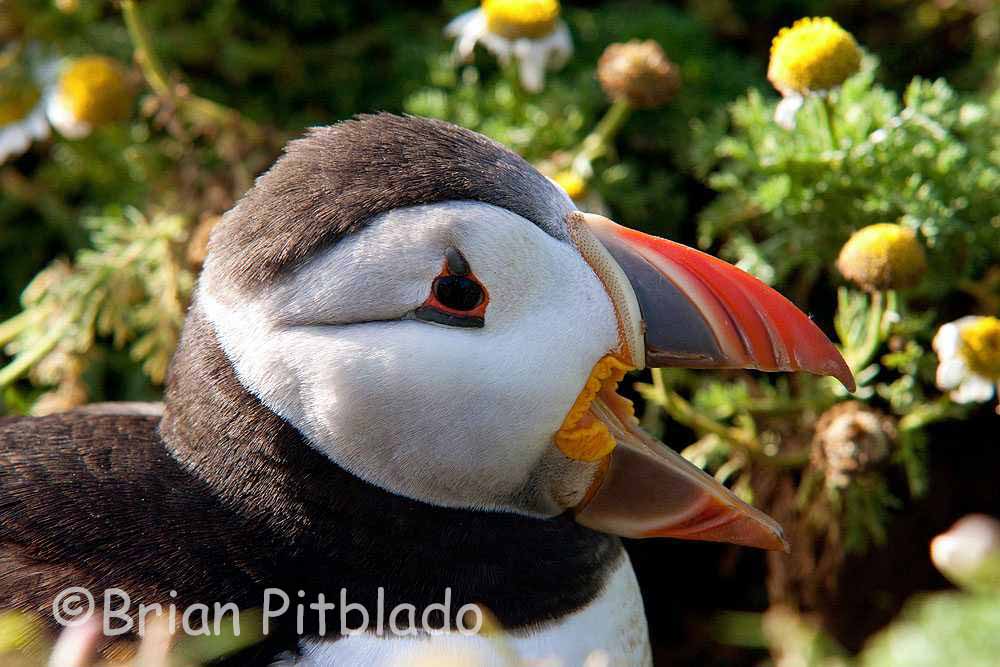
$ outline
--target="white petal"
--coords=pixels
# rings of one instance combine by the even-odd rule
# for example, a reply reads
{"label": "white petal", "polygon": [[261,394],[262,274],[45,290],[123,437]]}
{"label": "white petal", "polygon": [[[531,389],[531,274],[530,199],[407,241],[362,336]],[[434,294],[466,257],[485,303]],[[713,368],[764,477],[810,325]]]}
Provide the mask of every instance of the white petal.
{"label": "white petal", "polygon": [[791,130],[795,128],[796,124],[796,117],[797,113],[804,103],[804,98],[800,95],[792,94],[784,97],[775,108],[774,119],[777,124],[787,130]]}
{"label": "white petal", "polygon": [[27,119],[25,119],[24,124],[26,131],[36,140],[44,140],[50,135],[50,127],[46,117],[45,111],[40,103]]}
{"label": "white petal", "polygon": [[[486,24],[485,17],[480,10],[473,10],[458,17],[446,28],[446,32],[458,37],[455,44],[455,59],[460,62],[466,62],[470,60],[476,45],[486,32]],[[460,28],[452,33],[450,30],[453,26]]]}
{"label": "white petal", "polygon": [[57,86],[59,77],[62,71],[70,61],[69,59],[49,59],[37,63],[33,68],[33,75],[36,82],[48,91],[53,92]]}
{"label": "white petal", "polygon": [[519,72],[521,83],[526,90],[533,93],[540,92],[544,87],[545,70],[547,62],[548,52],[537,43],[530,40],[518,40],[515,45],[515,53],[519,61]]}
{"label": "white petal", "polygon": [[478,41],[478,36],[470,33],[464,33],[456,40],[454,48],[454,59],[458,62],[467,62],[471,59],[475,46]]}
{"label": "white petal", "polygon": [[0,127],[0,163],[4,162],[10,157],[25,152],[34,140],[41,140],[49,137],[49,127],[41,100],[30,112],[27,116],[4,126]]}
{"label": "white petal", "polygon": [[959,403],[983,402],[993,399],[995,388],[992,382],[981,376],[974,374],[970,374],[955,391],[951,392],[950,396],[955,401]]}
{"label": "white petal", "polygon": [[3,128],[0,132],[0,163],[5,162],[9,157],[23,153],[27,148],[30,143],[30,139],[22,132],[12,130],[12,128]]}
{"label": "white petal", "polygon": [[463,13],[451,20],[446,26],[444,30],[445,35],[449,37],[456,37],[465,32],[471,22],[478,18],[481,20],[483,13],[481,9],[475,9]]}
{"label": "white petal", "polygon": [[956,356],[958,352],[960,340],[960,330],[958,322],[950,322],[941,326],[935,336],[932,342],[932,346],[935,351],[942,360]]}
{"label": "white petal", "polygon": [[70,139],[80,139],[91,133],[92,127],[88,123],[78,120],[64,103],[61,95],[52,95],[45,106],[49,121],[62,135]]}
{"label": "white petal", "polygon": [[962,358],[958,355],[947,358],[942,358],[937,368],[936,377],[936,383],[939,388],[943,390],[949,390],[959,386],[970,374],[970,371]]}
{"label": "white petal", "polygon": [[47,663],[49,667],[85,667],[93,663],[99,642],[102,638],[102,623],[92,617],[84,622],[70,625],[62,631],[54,646]]}
{"label": "white petal", "polygon": [[573,43],[568,29],[564,21],[559,21],[558,25],[553,33],[545,39],[549,52],[548,62],[550,68],[557,69],[563,66],[568,60],[573,52]]}
{"label": "white petal", "polygon": [[514,50],[514,44],[508,39],[504,37],[488,31],[484,31],[480,39],[481,43],[492,53],[494,54],[502,65],[506,66],[510,61],[511,56]]}

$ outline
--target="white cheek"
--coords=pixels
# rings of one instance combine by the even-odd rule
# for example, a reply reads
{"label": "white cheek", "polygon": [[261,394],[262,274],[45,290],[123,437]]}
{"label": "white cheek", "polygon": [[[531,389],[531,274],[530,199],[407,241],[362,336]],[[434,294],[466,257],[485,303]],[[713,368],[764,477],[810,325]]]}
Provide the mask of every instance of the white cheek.
{"label": "white cheek", "polygon": [[[463,203],[447,210],[469,223],[448,219],[449,238],[459,244],[476,273],[488,287],[490,298],[484,329],[451,328],[415,321],[370,322],[332,326],[287,326],[275,313],[284,304],[310,302],[322,275],[342,286],[329,272],[336,270],[336,257],[323,257],[297,278],[305,285],[294,300],[289,286],[255,298],[217,300],[204,288],[199,297],[243,383],[275,412],[298,428],[312,445],[357,476],[396,493],[440,505],[510,510],[531,513],[553,513],[560,508],[525,506],[528,480],[598,359],[617,346],[617,322],[610,300],[592,271],[571,246],[552,238],[509,212],[485,223],[481,206]],[[440,244],[434,243],[432,252],[397,250],[396,257],[428,255],[433,276],[439,266]],[[381,223],[380,237],[365,239],[368,245],[381,238],[388,245],[401,243],[390,219]],[[396,279],[388,290],[419,295],[425,288],[406,287],[406,279]],[[366,276],[366,287],[381,294],[377,280],[388,281],[391,273],[380,270],[379,280]],[[416,224],[400,215],[399,226]],[[394,261],[387,250],[381,254],[383,261]],[[348,244],[331,252],[352,252]]]}

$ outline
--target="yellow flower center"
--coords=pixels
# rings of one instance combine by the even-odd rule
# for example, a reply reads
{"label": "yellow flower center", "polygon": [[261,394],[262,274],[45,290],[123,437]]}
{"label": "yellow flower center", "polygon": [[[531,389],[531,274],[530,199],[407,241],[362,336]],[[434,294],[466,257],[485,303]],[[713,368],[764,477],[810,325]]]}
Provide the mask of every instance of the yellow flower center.
{"label": "yellow flower center", "polygon": [[615,448],[615,442],[604,423],[597,418],[591,410],[592,403],[598,399],[609,405],[616,414],[626,414],[630,419],[634,414],[631,402],[615,393],[615,389],[628,371],[633,369],[615,357],[608,354],[597,363],[554,438],[554,442],[565,455],[575,460],[596,461],[603,458]]}
{"label": "yellow flower center", "polygon": [[18,86],[12,89],[7,89],[0,92],[0,127],[20,120],[28,116],[37,103],[41,93],[35,86]]}
{"label": "yellow flower center", "polygon": [[481,7],[485,15],[488,31],[509,39],[528,38],[540,38],[551,34],[554,30],[560,14],[560,5],[558,0],[483,0]]}
{"label": "yellow flower center", "polygon": [[131,92],[125,81],[122,68],[115,60],[102,56],[85,56],[75,60],[66,67],[59,80],[59,92],[61,99],[76,120],[96,126],[123,119],[128,116],[132,98]]}
{"label": "yellow flower center", "polygon": [[843,247],[836,264],[843,276],[866,290],[879,290],[903,288],[916,284],[926,269],[926,260],[923,248],[913,230],[898,224],[890,223],[881,223],[868,226],[854,233]]}
{"label": "yellow flower center", "polygon": [[777,89],[784,94],[791,92],[802,94],[830,89],[840,85],[860,68],[861,52],[853,36],[828,17],[818,18],[804,18],[795,22],[791,28],[782,28],[772,42],[768,78]]}
{"label": "yellow flower center", "polygon": [[960,333],[960,348],[961,354],[972,371],[994,381],[1000,380],[1000,319],[991,316],[979,318],[974,322],[962,327]]}
{"label": "yellow flower center", "polygon": [[564,189],[571,199],[577,200],[585,195],[587,191],[587,181],[574,171],[570,170],[566,170],[560,172],[554,176],[555,182]]}

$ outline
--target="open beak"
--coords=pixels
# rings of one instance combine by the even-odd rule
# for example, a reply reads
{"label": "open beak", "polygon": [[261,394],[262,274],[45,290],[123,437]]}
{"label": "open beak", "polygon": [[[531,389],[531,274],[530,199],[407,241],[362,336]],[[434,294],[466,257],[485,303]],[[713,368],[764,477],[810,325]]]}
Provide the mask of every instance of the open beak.
{"label": "open beak", "polygon": [[[835,347],[808,317],[777,292],[738,268],[690,247],[628,229],[598,215],[573,212],[566,221],[573,240],[610,293],[618,314],[623,347],[617,354],[634,367],[745,368],[772,371],[803,371],[836,377],[851,391],[855,388],[852,373]],[[615,445],[601,461],[601,471],[583,502],[576,509],[576,520],[596,530],[628,537],[662,536],[734,543],[768,549],[787,549],[781,528],[773,519],[745,503],[717,481],[639,428],[625,401],[613,393],[613,387],[602,387],[590,401],[587,414],[606,428]]]}

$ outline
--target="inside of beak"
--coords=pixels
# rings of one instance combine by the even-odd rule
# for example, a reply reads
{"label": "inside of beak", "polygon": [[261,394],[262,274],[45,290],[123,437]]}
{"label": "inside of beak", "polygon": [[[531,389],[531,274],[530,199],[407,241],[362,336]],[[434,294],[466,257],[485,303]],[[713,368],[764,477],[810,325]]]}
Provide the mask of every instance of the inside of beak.
{"label": "inside of beak", "polygon": [[780,526],[768,516],[742,501],[720,483],[642,430],[634,416],[632,402],[616,393],[615,389],[629,367],[615,356],[607,355],[598,362],[554,439],[557,446],[571,459],[600,462],[596,476],[584,499],[575,509],[577,522],[595,530],[631,538],[660,537],[726,542],[774,550],[787,549]]}
{"label": "inside of beak", "polygon": [[771,550],[789,550],[780,525],[767,515],[741,500],[720,483],[674,451],[645,433],[630,414],[623,414],[614,403],[605,403],[599,396],[591,409],[608,428],[616,443],[585,499],[576,509],[576,521],[595,530],[631,538],[663,537],[731,543]]}

